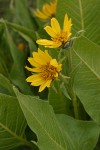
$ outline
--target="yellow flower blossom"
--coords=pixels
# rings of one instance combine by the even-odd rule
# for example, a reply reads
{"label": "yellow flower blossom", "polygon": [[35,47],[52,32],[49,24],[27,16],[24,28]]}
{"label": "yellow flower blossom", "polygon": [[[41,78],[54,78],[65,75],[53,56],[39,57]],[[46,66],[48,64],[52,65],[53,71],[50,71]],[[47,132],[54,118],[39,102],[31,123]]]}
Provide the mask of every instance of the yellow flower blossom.
{"label": "yellow flower blossom", "polygon": [[53,79],[58,78],[58,74],[61,70],[62,68],[62,64],[59,64],[56,59],[51,59],[53,58],[49,55],[47,50],[46,50],[43,52],[42,50],[38,49],[38,52],[33,52],[33,57],[29,57],[28,60],[29,62],[32,66],[32,68],[30,68],[26,66],[26,69],[32,72],[32,75],[27,78],[26,80],[27,82],[31,82],[31,85],[34,86],[40,86],[39,88],[39,92],[43,91],[46,87],[50,87],[51,83]]}
{"label": "yellow flower blossom", "polygon": [[51,40],[44,39],[40,39],[36,41],[37,44],[44,45],[46,47],[53,48],[57,48],[61,46],[64,46],[68,41],[71,35],[71,25],[72,27],[71,19],[68,20],[68,18],[67,13],[64,18],[63,29],[61,29],[60,25],[56,18],[52,18],[51,21],[51,26],[48,26],[44,27],[44,28],[49,35],[51,36]]}
{"label": "yellow flower blossom", "polygon": [[54,16],[56,12],[56,0],[55,0],[49,4],[45,3],[43,6],[42,11],[41,11],[38,9],[37,8],[35,12],[34,10],[34,14],[39,18],[42,20],[46,21]]}
{"label": "yellow flower blossom", "polygon": [[20,51],[24,51],[25,49],[25,44],[22,42],[20,42],[17,46],[17,47]]}

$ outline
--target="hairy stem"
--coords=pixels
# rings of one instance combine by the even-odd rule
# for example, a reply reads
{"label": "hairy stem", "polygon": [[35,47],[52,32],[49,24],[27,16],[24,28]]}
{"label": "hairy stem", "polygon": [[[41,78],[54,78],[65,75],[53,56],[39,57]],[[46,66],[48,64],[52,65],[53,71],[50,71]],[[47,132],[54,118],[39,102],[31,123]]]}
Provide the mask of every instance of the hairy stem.
{"label": "hairy stem", "polygon": [[[75,118],[79,119],[78,107],[77,98],[75,93],[73,89],[73,85],[71,77],[69,81],[70,82],[65,82],[66,86],[66,88],[70,97],[72,101],[73,107]],[[65,50],[66,60],[66,61],[68,69],[67,68],[68,72],[67,70],[68,74],[69,77],[72,70],[72,63],[71,50],[70,49],[66,51]]]}

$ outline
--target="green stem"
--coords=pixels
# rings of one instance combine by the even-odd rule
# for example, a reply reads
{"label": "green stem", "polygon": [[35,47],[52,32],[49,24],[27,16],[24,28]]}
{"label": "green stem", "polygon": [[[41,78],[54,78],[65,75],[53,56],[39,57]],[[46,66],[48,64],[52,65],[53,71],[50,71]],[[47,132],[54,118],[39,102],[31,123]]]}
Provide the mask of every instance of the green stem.
{"label": "green stem", "polygon": [[73,104],[74,114],[76,119],[80,119],[79,118],[78,106],[76,94],[74,92],[72,88],[71,94],[72,104]]}
{"label": "green stem", "polygon": [[[79,119],[79,115],[78,108],[77,98],[75,93],[73,89],[73,84],[71,78],[70,78],[69,82],[66,82],[66,79],[63,79],[64,83],[66,84],[66,88],[70,97],[72,101],[74,113],[76,119]],[[65,51],[66,61],[68,65],[67,68],[68,66],[68,73],[69,77],[72,70],[72,63],[71,50],[70,49],[66,51],[65,49]]]}
{"label": "green stem", "polygon": [[[73,88],[70,81],[68,84],[68,82],[65,80],[69,80],[67,79],[69,78],[63,78],[62,76],[62,79],[65,84],[68,94],[70,97],[72,101],[73,108],[74,112],[74,115],[76,119],[79,119],[79,115],[78,108],[77,98],[75,92],[74,93]],[[69,79],[70,80],[70,77]]]}

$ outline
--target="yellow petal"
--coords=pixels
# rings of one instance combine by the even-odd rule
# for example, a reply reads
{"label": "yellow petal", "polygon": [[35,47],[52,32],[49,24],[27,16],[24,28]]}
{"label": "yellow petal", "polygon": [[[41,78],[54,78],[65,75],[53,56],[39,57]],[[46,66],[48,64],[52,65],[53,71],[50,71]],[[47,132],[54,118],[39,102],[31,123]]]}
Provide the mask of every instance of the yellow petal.
{"label": "yellow petal", "polygon": [[50,87],[50,84],[52,80],[48,80],[46,81],[40,86],[39,91],[39,92],[43,91],[46,87]]}
{"label": "yellow petal", "polygon": [[52,80],[48,80],[46,84],[47,84],[47,87],[50,87]]}
{"label": "yellow petal", "polygon": [[55,37],[56,35],[54,31],[50,26],[47,26],[44,28],[48,34],[52,37]]}
{"label": "yellow petal", "polygon": [[33,69],[34,68],[30,68],[26,66],[24,67],[29,71],[34,72]]}
{"label": "yellow petal", "polygon": [[50,62],[51,65],[55,67],[58,67],[58,63],[56,59],[52,59]]}
{"label": "yellow petal", "polygon": [[40,75],[38,74],[33,75],[29,76],[26,80],[28,82],[33,82],[33,80],[36,80],[40,78]]}
{"label": "yellow petal", "polygon": [[50,45],[54,44],[54,42],[50,40],[44,39],[39,39],[41,40],[37,40],[36,43],[42,45]]}
{"label": "yellow petal", "polygon": [[64,32],[68,31],[66,29],[68,25],[68,17],[66,13],[64,20],[63,29]]}
{"label": "yellow petal", "polygon": [[34,52],[33,55],[35,63],[36,62],[41,66],[42,65],[46,65],[47,62],[44,57],[40,57],[42,56],[38,54],[40,53]]}
{"label": "yellow petal", "polygon": [[38,53],[40,57],[44,60],[45,60],[46,63],[50,62],[51,58],[52,59],[48,53],[48,56],[45,52],[41,51],[38,47]]}
{"label": "yellow petal", "polygon": [[59,73],[62,69],[62,64],[59,64],[57,68],[57,70]]}
{"label": "yellow petal", "polygon": [[39,68],[32,68],[32,72],[37,72],[37,73],[41,72],[41,69]]}
{"label": "yellow petal", "polygon": [[51,48],[56,48],[62,45],[62,42],[59,41],[58,43],[50,40],[44,39],[39,39],[41,40],[37,40],[36,43],[41,45],[45,45],[43,46]]}
{"label": "yellow petal", "polygon": [[49,45],[44,47],[53,48],[57,48],[61,46],[63,44],[61,42],[57,43],[55,42],[54,41],[52,45]]}
{"label": "yellow petal", "polygon": [[71,29],[72,23],[71,25],[71,20],[72,19],[68,20],[68,17],[66,13],[64,20],[63,29],[63,31],[68,33],[69,34]]}
{"label": "yellow petal", "polygon": [[47,59],[51,60],[52,58],[48,53],[48,51],[46,49],[45,52]]}
{"label": "yellow petal", "polygon": [[34,11],[34,13],[38,18],[46,20],[44,19],[48,19],[48,16],[44,14],[40,11],[37,9],[38,10]]}
{"label": "yellow petal", "polygon": [[48,15],[48,17],[51,16],[52,10],[51,12],[50,5],[46,4],[43,6],[43,13],[46,15]]}
{"label": "yellow petal", "polygon": [[31,85],[34,86],[39,86],[43,84],[44,82],[45,81],[41,78],[39,78],[37,79],[32,81]]}
{"label": "yellow petal", "polygon": [[57,73],[53,76],[56,78],[58,78],[58,73],[56,72]]}
{"label": "yellow petal", "polygon": [[52,18],[51,21],[51,26],[55,33],[58,34],[61,32],[60,26],[58,21],[56,20],[58,19]]}
{"label": "yellow petal", "polygon": [[35,62],[34,59],[34,58],[29,57],[28,60],[31,65],[35,67],[39,67],[40,66],[39,63]]}

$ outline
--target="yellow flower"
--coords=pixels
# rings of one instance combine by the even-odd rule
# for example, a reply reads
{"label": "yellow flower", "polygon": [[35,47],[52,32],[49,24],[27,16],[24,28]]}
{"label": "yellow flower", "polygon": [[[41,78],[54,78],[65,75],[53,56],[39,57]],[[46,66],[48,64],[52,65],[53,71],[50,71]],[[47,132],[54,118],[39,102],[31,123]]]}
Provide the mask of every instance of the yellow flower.
{"label": "yellow flower", "polygon": [[46,50],[43,52],[42,50],[38,49],[38,52],[33,52],[33,57],[31,58],[30,56],[28,59],[29,62],[32,66],[32,68],[30,68],[26,66],[26,69],[32,72],[32,75],[27,78],[26,80],[27,82],[31,82],[31,85],[34,86],[40,86],[39,88],[39,92],[43,91],[46,87],[50,87],[51,83],[53,79],[58,78],[58,74],[61,70],[62,68],[62,64],[58,64],[57,60],[55,59],[51,59],[53,58],[49,55],[47,50]]}
{"label": "yellow flower", "polygon": [[56,11],[56,0],[55,0],[49,4],[45,3],[43,6],[42,11],[41,11],[38,9],[37,8],[35,12],[34,10],[34,14],[39,18],[45,21],[49,19],[55,15]]}
{"label": "yellow flower", "polygon": [[49,35],[51,36],[51,40],[44,39],[40,39],[36,41],[37,44],[44,45],[46,47],[53,48],[57,48],[61,46],[64,46],[68,41],[71,35],[71,25],[72,27],[71,19],[68,20],[68,17],[66,13],[64,20],[63,27],[63,29],[60,28],[60,25],[56,18],[52,18],[51,21],[51,26],[47,26],[44,28]]}
{"label": "yellow flower", "polygon": [[17,47],[20,51],[24,51],[25,49],[25,44],[22,42],[20,42],[17,46]]}

